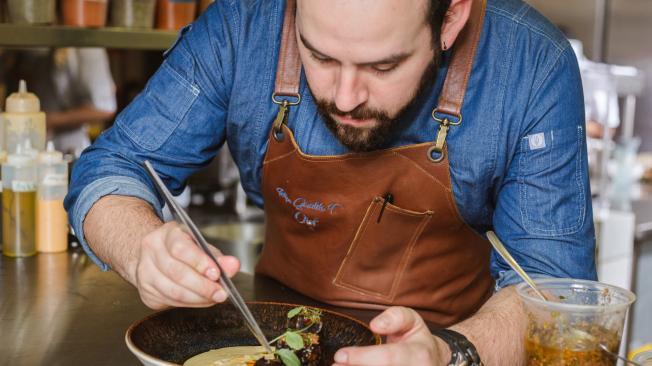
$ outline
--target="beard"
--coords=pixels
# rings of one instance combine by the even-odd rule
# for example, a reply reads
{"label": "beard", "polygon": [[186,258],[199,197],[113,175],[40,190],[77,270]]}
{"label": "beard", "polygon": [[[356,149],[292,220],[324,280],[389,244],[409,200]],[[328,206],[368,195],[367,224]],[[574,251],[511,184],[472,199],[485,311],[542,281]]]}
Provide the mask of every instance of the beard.
{"label": "beard", "polygon": [[[334,102],[318,98],[310,90],[319,112],[328,128],[343,145],[353,152],[368,152],[383,148],[405,117],[431,89],[435,82],[438,72],[439,62],[436,56],[425,69],[420,79],[419,85],[407,103],[393,116],[384,110],[361,105],[349,112],[343,112],[339,110]],[[345,116],[349,118],[362,120],[369,119],[375,120],[376,124],[371,127],[356,127],[338,122],[333,116]]]}

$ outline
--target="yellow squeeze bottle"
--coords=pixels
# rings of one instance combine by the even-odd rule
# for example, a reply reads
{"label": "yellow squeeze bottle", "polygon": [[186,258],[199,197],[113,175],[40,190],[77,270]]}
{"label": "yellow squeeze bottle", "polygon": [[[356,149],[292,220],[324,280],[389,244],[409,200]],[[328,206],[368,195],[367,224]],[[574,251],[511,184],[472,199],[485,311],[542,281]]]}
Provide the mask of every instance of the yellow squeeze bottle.
{"label": "yellow squeeze bottle", "polygon": [[46,114],[40,110],[40,100],[36,95],[27,91],[27,86],[25,81],[21,80],[19,84],[19,88],[18,92],[12,93],[6,100],[6,111],[2,114],[5,124],[4,145],[5,151],[10,154],[16,151],[17,146],[24,144],[25,141],[30,141],[32,147],[40,151],[45,150],[46,122]]}

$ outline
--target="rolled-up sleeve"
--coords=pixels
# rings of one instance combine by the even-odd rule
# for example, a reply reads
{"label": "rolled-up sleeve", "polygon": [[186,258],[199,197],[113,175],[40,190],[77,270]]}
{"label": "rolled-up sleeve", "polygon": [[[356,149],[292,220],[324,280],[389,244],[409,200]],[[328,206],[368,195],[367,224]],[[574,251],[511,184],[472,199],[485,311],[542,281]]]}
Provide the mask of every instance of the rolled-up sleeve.
{"label": "rolled-up sleeve", "polygon": [[[569,47],[560,51],[533,90],[510,165],[496,196],[496,207],[493,218],[494,229],[516,261],[533,277],[568,277],[586,279],[596,279],[595,259],[595,238],[588,170],[582,88],[579,71],[572,51]],[[521,282],[517,275],[497,253],[492,252],[491,268],[498,289]]]}
{"label": "rolled-up sleeve", "polygon": [[131,177],[123,176],[111,176],[99,179],[84,187],[69,212],[80,213],[77,215],[71,215],[71,224],[75,233],[83,248],[92,260],[104,271],[109,270],[109,266],[98,258],[89,247],[83,234],[83,223],[86,216],[93,204],[101,198],[107,195],[116,195],[136,197],[145,201],[151,205],[155,210],[158,216],[162,218],[161,205],[157,196],[153,194],[149,187],[138,180]]}
{"label": "rolled-up sleeve", "polygon": [[64,201],[70,222],[83,247],[93,260],[105,270],[109,267],[100,261],[86,242],[83,230],[84,219],[95,202],[106,195],[119,195],[137,197],[147,202],[160,214],[162,201],[142,165],[145,160],[149,160],[173,194],[181,193],[189,175],[208,164],[225,141],[225,123],[228,100],[228,92],[232,78],[235,46],[231,41],[237,39],[235,21],[231,2],[220,2],[213,6],[191,25],[181,31],[178,39],[166,54],[164,62],[147,84],[146,88],[117,118],[114,126],[101,135],[93,145],[86,149],[73,168],[69,193]]}

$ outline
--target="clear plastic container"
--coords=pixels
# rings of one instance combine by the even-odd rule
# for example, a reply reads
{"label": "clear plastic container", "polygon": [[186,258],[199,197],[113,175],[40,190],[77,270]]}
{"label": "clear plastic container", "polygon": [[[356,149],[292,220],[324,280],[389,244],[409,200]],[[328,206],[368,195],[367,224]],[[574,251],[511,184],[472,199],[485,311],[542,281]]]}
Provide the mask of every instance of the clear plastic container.
{"label": "clear plastic container", "polygon": [[2,198],[3,213],[2,217],[3,235],[3,255],[14,257],[24,257],[36,254],[35,231],[35,216],[37,171],[35,161],[32,155],[24,154],[20,145],[15,153],[9,154],[6,162],[2,166],[3,185]]}
{"label": "clear plastic container", "polygon": [[617,365],[614,357],[600,348],[605,347],[613,353],[618,353],[627,311],[636,298],[632,292],[618,287],[592,281],[569,279],[544,279],[535,281],[539,290],[551,301],[545,301],[538,297],[531,288],[524,283],[517,286],[517,292],[523,300],[525,311],[528,319],[525,343],[527,366],[561,365],[566,366],[575,365],[612,366]]}
{"label": "clear plastic container", "polygon": [[68,190],[68,163],[63,160],[63,153],[54,150],[54,145],[50,140],[46,151],[39,154],[38,159],[38,173],[36,215],[36,247],[38,252],[47,253],[64,252],[67,248],[68,221],[63,202]]}
{"label": "clear plastic container", "polygon": [[157,27],[158,29],[171,30],[176,31],[180,29],[184,26],[192,22],[195,18],[197,8],[197,4],[196,0],[158,0]]}
{"label": "clear plastic container", "polygon": [[153,28],[156,5],[156,0],[111,0],[111,13],[112,25],[118,27],[147,29]]}
{"label": "clear plastic container", "polygon": [[62,4],[63,22],[65,25],[81,27],[104,27],[106,24],[108,9],[108,0],[62,0]]}
{"label": "clear plastic container", "polygon": [[50,24],[55,22],[56,18],[55,6],[56,4],[55,0],[7,0],[7,8],[10,22],[18,24]]}
{"label": "clear plastic container", "polygon": [[45,147],[46,123],[46,115],[40,109],[40,101],[37,96],[27,91],[27,86],[24,80],[20,80],[19,91],[10,95],[6,101],[6,112],[2,114],[5,123],[4,142],[4,147],[8,154],[15,152],[18,146],[30,141],[31,147],[42,151]]}

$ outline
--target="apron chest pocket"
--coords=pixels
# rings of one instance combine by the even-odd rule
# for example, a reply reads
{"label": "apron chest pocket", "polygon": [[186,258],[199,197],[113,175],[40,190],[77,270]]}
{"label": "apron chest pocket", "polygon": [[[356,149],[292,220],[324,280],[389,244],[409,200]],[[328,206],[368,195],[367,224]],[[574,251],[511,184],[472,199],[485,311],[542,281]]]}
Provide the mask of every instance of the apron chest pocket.
{"label": "apron chest pocket", "polygon": [[433,211],[416,212],[400,208],[389,203],[385,203],[383,198],[375,197],[368,208],[345,257],[342,262],[334,280],[334,284],[361,294],[384,300],[393,300],[399,283],[415,245],[424,228],[433,215]]}

